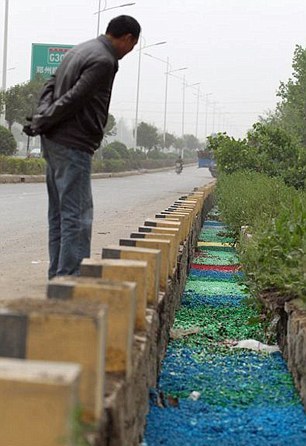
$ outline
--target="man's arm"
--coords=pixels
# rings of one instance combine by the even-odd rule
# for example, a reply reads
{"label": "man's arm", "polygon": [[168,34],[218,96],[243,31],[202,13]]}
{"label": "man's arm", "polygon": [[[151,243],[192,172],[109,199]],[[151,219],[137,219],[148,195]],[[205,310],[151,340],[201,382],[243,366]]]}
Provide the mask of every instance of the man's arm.
{"label": "man's arm", "polygon": [[74,115],[77,111],[81,109],[88,99],[94,95],[100,88],[104,78],[108,79],[111,75],[113,70],[113,64],[108,60],[101,61],[101,60],[86,67],[77,81],[64,95],[46,107],[38,107],[37,112],[33,117],[31,128],[38,133],[43,133],[55,125],[62,120],[65,120]]}

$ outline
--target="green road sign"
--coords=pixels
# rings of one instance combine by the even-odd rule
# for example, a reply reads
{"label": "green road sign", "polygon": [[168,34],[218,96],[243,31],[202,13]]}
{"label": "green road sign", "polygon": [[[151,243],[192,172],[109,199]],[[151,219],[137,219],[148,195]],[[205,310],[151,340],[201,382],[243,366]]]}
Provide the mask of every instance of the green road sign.
{"label": "green road sign", "polygon": [[34,44],[33,42],[32,47],[31,70],[31,81],[38,75],[42,76],[47,79],[53,74],[54,74],[64,57],[67,51],[73,47],[73,45],[42,44]]}

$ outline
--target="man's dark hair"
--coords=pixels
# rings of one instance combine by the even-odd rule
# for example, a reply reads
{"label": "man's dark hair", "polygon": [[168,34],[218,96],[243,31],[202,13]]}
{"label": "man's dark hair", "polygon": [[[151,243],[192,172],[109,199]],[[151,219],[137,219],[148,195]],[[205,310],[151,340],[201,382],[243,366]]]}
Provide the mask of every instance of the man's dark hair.
{"label": "man's dark hair", "polygon": [[137,20],[130,16],[124,15],[120,15],[120,16],[113,18],[109,23],[106,30],[106,34],[109,34],[115,38],[119,38],[126,34],[132,34],[132,36],[138,39],[141,31],[141,28]]}

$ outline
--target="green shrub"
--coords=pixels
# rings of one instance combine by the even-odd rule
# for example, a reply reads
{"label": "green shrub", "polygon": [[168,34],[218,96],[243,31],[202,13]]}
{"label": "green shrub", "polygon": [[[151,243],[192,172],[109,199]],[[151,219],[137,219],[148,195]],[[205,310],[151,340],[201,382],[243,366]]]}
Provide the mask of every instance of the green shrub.
{"label": "green shrub", "polygon": [[271,292],[285,299],[300,297],[306,300],[306,193],[294,197],[288,207],[283,207],[275,218],[269,220],[255,228],[251,240],[245,241],[241,240],[240,251],[240,258],[247,276],[247,281],[250,289],[256,293]]}
{"label": "green shrub", "polygon": [[155,148],[155,149],[150,150],[147,155],[147,158],[150,159],[167,159],[167,155],[163,152],[158,149]]}
{"label": "green shrub", "polygon": [[118,141],[114,141],[106,146],[105,147],[102,152],[104,157],[104,150],[108,150],[107,151],[111,150],[115,150],[121,159],[129,159],[130,157],[130,155],[126,145]]}
{"label": "green shrub", "polygon": [[93,158],[92,163],[92,173],[100,173],[104,171],[104,164],[102,160],[100,160]]}
{"label": "green shrub", "polygon": [[277,215],[282,207],[288,207],[293,199],[298,193],[294,188],[288,188],[281,179],[267,177],[267,175],[255,172],[236,172],[230,175],[223,174],[218,178],[217,191],[218,205],[224,221],[230,228],[236,237],[238,237],[241,226],[248,226],[255,227],[258,222],[265,222],[270,220]]}
{"label": "green shrub", "polygon": [[29,159],[0,156],[0,173],[5,174],[30,175],[45,174],[45,159]]}
{"label": "green shrub", "polygon": [[[236,172],[230,175],[222,174],[217,184],[217,197],[222,219],[229,227],[238,242],[238,249],[242,266],[246,276],[246,283],[255,294],[267,292],[271,295],[273,293],[286,299],[306,296],[306,193],[298,191],[292,187],[288,187],[280,178],[271,178],[264,174],[253,172]],[[240,236],[240,228],[245,225],[250,227],[251,240]]]}
{"label": "green shrub", "polygon": [[117,160],[121,159],[121,158],[118,152],[113,148],[109,146],[106,146],[102,149],[102,153],[103,159],[108,160]]}
{"label": "green shrub", "polygon": [[209,147],[213,152],[218,168],[218,172],[230,174],[239,171],[251,171],[260,172],[272,177],[282,178],[285,183],[298,189],[305,189],[306,171],[305,149],[299,147],[297,143],[292,136],[283,129],[274,124],[257,122],[253,125],[253,129],[249,131],[246,139],[242,140],[236,140],[223,133],[208,137]]}
{"label": "green shrub", "polygon": [[135,149],[131,148],[132,149],[128,149],[129,153],[131,159],[143,160],[147,158],[146,153],[139,149]]}
{"label": "green shrub", "polygon": [[0,126],[0,155],[3,155],[8,156],[12,155],[16,152],[17,144],[11,131],[4,127],[5,126]]}
{"label": "green shrub", "polygon": [[121,159],[106,159],[104,160],[103,161],[103,168],[104,172],[118,172],[122,171],[127,170],[125,161]]}

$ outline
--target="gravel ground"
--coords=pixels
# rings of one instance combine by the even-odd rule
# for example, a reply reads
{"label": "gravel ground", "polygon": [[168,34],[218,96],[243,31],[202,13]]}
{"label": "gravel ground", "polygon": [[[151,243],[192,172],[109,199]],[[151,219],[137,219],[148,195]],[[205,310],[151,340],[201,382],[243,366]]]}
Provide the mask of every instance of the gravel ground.
{"label": "gravel ground", "polygon": [[[159,380],[159,387],[151,391],[151,408],[147,420],[146,434],[143,446],[248,446],[302,446],[306,444],[306,416],[285,362],[278,351],[271,354],[243,349],[232,348],[239,340],[254,339],[268,344],[265,321],[261,319],[257,309],[246,302],[247,294],[238,282],[242,275],[237,273],[238,260],[235,253],[231,253],[231,259],[227,250],[202,249],[197,254],[190,272],[183,297],[182,305],[177,313],[174,328],[182,334],[181,338],[170,342]],[[227,241],[224,228],[217,222],[206,222],[200,236],[201,241]]]}

